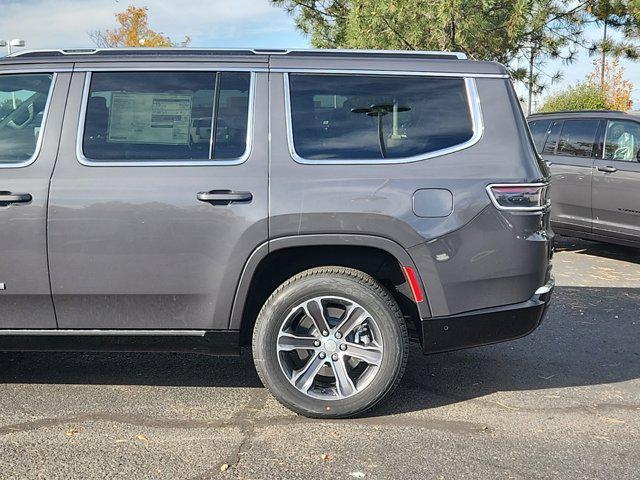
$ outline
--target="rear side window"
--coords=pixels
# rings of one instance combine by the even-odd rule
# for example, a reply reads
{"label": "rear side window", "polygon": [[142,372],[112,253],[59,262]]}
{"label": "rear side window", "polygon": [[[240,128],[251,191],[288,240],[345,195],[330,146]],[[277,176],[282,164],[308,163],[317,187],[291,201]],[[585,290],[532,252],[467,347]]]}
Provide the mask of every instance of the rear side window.
{"label": "rear side window", "polygon": [[397,159],[422,155],[462,144],[470,140],[474,134],[472,116],[469,106],[466,85],[464,79],[407,76],[341,75],[323,75],[289,74],[289,80],[293,142],[296,153],[304,159],[323,160],[367,160]]}
{"label": "rear side window", "polygon": [[548,155],[554,155],[559,136],[563,125],[563,121],[559,121],[553,121],[549,130],[549,133],[546,138],[542,152],[542,153]]}
{"label": "rear side window", "polygon": [[539,120],[528,123],[537,152],[542,152],[547,133],[551,124],[551,120]]}
{"label": "rear side window", "polygon": [[93,73],[87,104],[82,144],[85,157],[97,161],[212,160],[234,159],[243,156],[247,146],[250,73],[220,72],[125,72],[121,73]]}
{"label": "rear side window", "polygon": [[599,120],[565,120],[559,140],[557,151],[557,155],[567,155],[572,156],[591,157],[599,124]]}
{"label": "rear side window", "polygon": [[27,162],[36,155],[41,136],[46,106],[50,95],[53,78],[53,74],[41,74],[14,74],[0,75],[0,164],[19,164]]}

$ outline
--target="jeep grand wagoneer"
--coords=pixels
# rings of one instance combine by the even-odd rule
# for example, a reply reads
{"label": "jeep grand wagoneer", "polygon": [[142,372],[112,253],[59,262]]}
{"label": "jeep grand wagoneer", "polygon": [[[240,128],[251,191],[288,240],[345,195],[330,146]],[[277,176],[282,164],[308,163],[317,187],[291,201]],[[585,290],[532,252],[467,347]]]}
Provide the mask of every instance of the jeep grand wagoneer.
{"label": "jeep grand wagoneer", "polygon": [[25,51],[0,61],[0,349],[47,349],[176,350],[235,353],[241,345],[252,345],[256,369],[277,400],[309,417],[345,417],[373,407],[398,384],[407,363],[409,336],[420,342],[426,354],[514,339],[533,331],[542,319],[553,285],[549,264],[552,237],[548,226],[547,169],[536,153],[506,69],[497,63],[469,61],[455,53],[405,52],[167,49]]}

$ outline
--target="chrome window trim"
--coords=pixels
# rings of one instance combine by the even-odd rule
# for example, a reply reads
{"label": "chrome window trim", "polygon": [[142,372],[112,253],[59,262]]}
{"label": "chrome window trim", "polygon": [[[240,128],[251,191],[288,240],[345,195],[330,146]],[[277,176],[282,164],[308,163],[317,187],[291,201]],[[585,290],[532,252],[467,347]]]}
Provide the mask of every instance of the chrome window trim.
{"label": "chrome window trim", "polygon": [[528,212],[539,213],[543,212],[551,206],[551,201],[548,199],[544,206],[536,207],[505,207],[500,205],[491,191],[492,187],[544,187],[548,188],[550,184],[544,182],[540,183],[503,183],[489,184],[485,189],[493,205],[500,211],[517,212]]}
{"label": "chrome window trim", "polygon": [[[76,142],[76,156],[79,163],[85,166],[94,167],[170,167],[175,166],[179,167],[202,166],[229,166],[242,164],[250,157],[253,146],[254,107],[256,83],[254,70],[243,69],[239,71],[250,73],[246,142],[244,154],[238,158],[214,160],[181,160],[177,159],[165,160],[139,160],[117,161],[102,161],[89,159],[83,153],[83,141],[87,107],[90,90],[92,71],[85,72],[85,76]],[[222,69],[208,70],[203,68],[196,71],[210,72],[223,72],[228,70]],[[163,68],[154,68],[153,71],[170,71]],[[136,71],[133,69],[126,69],[123,71]]]}
{"label": "chrome window trim", "polygon": [[415,76],[438,77],[471,78],[481,78],[508,79],[511,77],[507,74],[477,73],[453,72],[419,71],[383,70],[349,69],[317,68],[290,68],[278,67],[276,68],[270,68],[270,72],[275,73],[331,74],[356,75],[402,76]]}
{"label": "chrome window trim", "polygon": [[[22,70],[15,73],[26,74],[52,74],[51,84],[49,90],[47,100],[45,104],[41,126],[34,152],[29,159],[22,162],[12,163],[4,163],[0,162],[0,169],[21,168],[27,167],[35,162],[40,154],[47,124],[48,116],[51,102],[57,78],[57,72],[53,72],[50,70],[33,72],[31,71]],[[4,75],[5,71],[0,71],[0,75]]]}
{"label": "chrome window trim", "polygon": [[[473,133],[470,139],[462,143],[453,146],[414,156],[400,158],[376,159],[324,159],[320,160],[306,159],[297,154],[294,143],[291,108],[289,73],[298,73],[297,71],[289,70],[283,74],[284,81],[285,111],[288,149],[291,156],[297,163],[311,165],[378,165],[412,163],[446,155],[466,149],[474,145],[482,138],[484,126],[478,93],[474,78],[464,78],[470,114],[471,116]],[[332,75],[334,71],[330,73],[326,71],[315,71],[312,73],[322,75],[327,74]],[[383,75],[377,72],[364,72],[360,71],[359,74],[368,74]]]}
{"label": "chrome window trim", "polygon": [[60,73],[70,73],[74,71],[73,68],[69,67],[61,68],[55,67],[53,68],[36,68],[4,69],[0,68],[0,74],[21,74],[44,73],[53,73],[51,74]]}
{"label": "chrome window trim", "polygon": [[151,65],[143,66],[138,65],[133,67],[121,66],[116,67],[112,66],[77,67],[72,71],[85,73],[98,72],[137,72],[160,71],[173,71],[196,72],[244,72],[251,73],[255,72],[266,73],[270,70],[266,67],[225,67],[221,68],[211,67],[200,67],[196,64],[181,66],[162,66],[158,67],[156,63],[156,66]]}

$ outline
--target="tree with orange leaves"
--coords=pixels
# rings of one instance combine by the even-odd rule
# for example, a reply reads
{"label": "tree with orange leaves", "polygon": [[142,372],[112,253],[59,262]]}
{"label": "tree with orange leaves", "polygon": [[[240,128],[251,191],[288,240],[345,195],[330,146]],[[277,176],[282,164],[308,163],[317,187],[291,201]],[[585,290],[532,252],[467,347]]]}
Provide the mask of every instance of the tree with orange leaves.
{"label": "tree with orange leaves", "polygon": [[587,82],[590,86],[600,88],[607,100],[608,105],[610,109],[626,111],[632,108],[633,103],[631,96],[634,86],[632,82],[624,78],[624,69],[619,63],[619,59],[613,59],[605,62],[604,71],[604,83],[602,80],[602,59],[593,61],[594,67],[594,71],[587,76]]}
{"label": "tree with orange leaves", "polygon": [[562,110],[617,110],[626,111],[632,108],[633,103],[631,97],[633,89],[633,83],[624,78],[624,69],[616,58],[605,63],[604,74],[604,84],[602,80],[601,60],[594,60],[594,71],[589,74],[585,80],[567,88],[548,97],[539,110],[541,112],[550,112]]}
{"label": "tree with orange leaves", "polygon": [[167,47],[186,46],[190,43],[190,39],[187,35],[182,42],[178,43],[174,42],[171,38],[151,29],[148,24],[148,7],[137,7],[130,5],[126,10],[115,15],[119,26],[113,30],[97,31],[89,33],[90,38],[99,47],[105,48],[126,47]]}

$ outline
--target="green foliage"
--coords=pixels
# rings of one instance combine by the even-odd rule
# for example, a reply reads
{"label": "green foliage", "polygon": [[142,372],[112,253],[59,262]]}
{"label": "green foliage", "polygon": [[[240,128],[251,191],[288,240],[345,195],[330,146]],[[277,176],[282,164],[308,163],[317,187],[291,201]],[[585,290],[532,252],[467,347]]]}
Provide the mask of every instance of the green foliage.
{"label": "green foliage", "polygon": [[621,38],[614,39],[610,34],[598,41],[592,43],[588,48],[591,53],[605,52],[605,54],[616,56],[623,56],[636,61],[640,56],[637,43],[632,40],[640,35],[640,0],[587,0],[585,9],[589,17],[586,23],[594,23],[601,28],[606,23],[607,29],[617,31],[623,34]]}
{"label": "green foliage", "polygon": [[391,2],[387,0],[353,0],[353,6],[348,17],[345,37],[349,46],[357,48],[381,48],[427,50],[444,50],[463,51],[473,58],[508,62],[517,48],[519,38],[526,28],[529,0],[398,0]]}
{"label": "green foliage", "polygon": [[585,83],[579,83],[553,95],[548,98],[539,110],[541,112],[549,112],[563,110],[606,110],[611,108],[606,93],[596,86]]}
{"label": "green foliage", "polygon": [[580,2],[581,8],[574,8],[561,0],[270,0],[274,5],[284,8],[294,17],[297,27],[309,37],[313,46],[321,48],[353,48],[462,51],[472,59],[498,61],[508,66],[514,79],[530,83],[530,88],[538,93],[549,78],[556,79],[558,75],[541,75],[542,60],[547,57],[560,58],[568,62],[573,58],[574,50],[565,48],[583,35],[580,26],[585,2]]}
{"label": "green foliage", "polygon": [[427,50],[448,50],[463,51],[473,58],[507,62],[514,56],[519,44],[518,40],[527,28],[530,0],[301,0],[271,0],[273,4],[284,8],[293,15],[297,26],[302,32],[310,36],[312,45],[316,47]]}
{"label": "green foliage", "polygon": [[584,5],[557,0],[532,0],[529,4],[527,27],[521,39],[521,46],[515,57],[516,62],[526,65],[526,71],[521,78],[514,76],[517,80],[526,80],[532,95],[540,94],[549,84],[561,79],[562,75],[560,71],[549,73],[544,68],[548,59],[562,60],[565,65],[574,61],[578,49],[583,43],[583,25],[586,18]]}
{"label": "green foliage", "polygon": [[[276,6],[283,8],[293,16],[298,28],[309,37],[313,46],[320,48],[353,48],[462,51],[473,59],[498,61],[508,66],[513,79],[526,84],[531,98],[542,93],[548,85],[562,78],[561,72],[547,72],[545,68],[548,59],[562,60],[565,65],[571,63],[580,48],[594,53],[601,51],[614,55],[624,55],[630,58],[640,58],[640,53],[637,44],[629,40],[636,36],[640,37],[640,0],[582,0],[578,1],[556,0],[269,0]],[[605,24],[623,34],[625,39],[613,41],[610,37],[594,43],[584,36],[585,26],[592,25],[601,27]]]}
{"label": "green foliage", "polygon": [[347,19],[353,3],[351,0],[269,0],[276,6],[284,8],[289,14],[293,16],[298,29],[311,39],[311,44],[317,48],[348,48],[349,46],[345,40]]}

